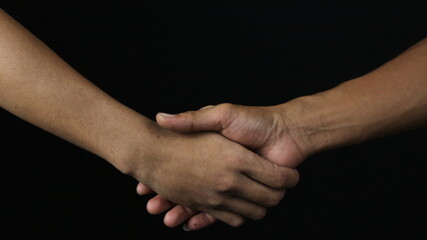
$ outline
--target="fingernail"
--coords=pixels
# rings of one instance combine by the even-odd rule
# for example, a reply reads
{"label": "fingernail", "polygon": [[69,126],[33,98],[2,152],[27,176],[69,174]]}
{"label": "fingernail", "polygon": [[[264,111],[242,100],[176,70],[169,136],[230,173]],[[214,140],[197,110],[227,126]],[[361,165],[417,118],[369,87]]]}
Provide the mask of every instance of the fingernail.
{"label": "fingernail", "polygon": [[162,113],[157,113],[163,117],[174,117],[175,115],[174,114],[164,113],[160,112]]}
{"label": "fingernail", "polygon": [[190,230],[188,228],[187,224],[184,224],[183,226],[183,230],[189,232]]}

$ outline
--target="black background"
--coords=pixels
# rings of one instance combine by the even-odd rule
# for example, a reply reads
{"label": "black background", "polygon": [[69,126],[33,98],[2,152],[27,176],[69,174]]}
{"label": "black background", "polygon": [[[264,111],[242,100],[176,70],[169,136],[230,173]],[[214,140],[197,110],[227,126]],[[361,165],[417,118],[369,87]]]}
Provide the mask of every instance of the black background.
{"label": "black background", "polygon": [[[282,103],[299,96],[316,93],[368,72],[386,62],[427,35],[427,7],[424,1],[245,1],[104,1],[103,5],[88,1],[2,1],[2,8],[43,41],[79,72],[113,97],[151,119],[160,111],[173,113],[200,108],[205,105],[226,102],[248,105],[270,105]],[[297,187],[289,191],[280,205],[270,209],[263,221],[249,221],[238,229],[219,222],[204,230],[188,233],[179,228],[171,229],[163,225],[161,215],[153,216],[146,213],[145,204],[149,197],[138,197],[135,192],[136,181],[118,171],[104,160],[1,110],[0,114],[1,132],[0,158],[1,212],[0,239],[32,239],[39,236],[45,239],[88,239],[95,237],[102,239],[215,239],[233,237],[244,239],[300,239],[349,238],[427,239],[426,179],[427,129],[420,129],[353,146],[327,151],[311,157],[300,166],[301,180]]]}

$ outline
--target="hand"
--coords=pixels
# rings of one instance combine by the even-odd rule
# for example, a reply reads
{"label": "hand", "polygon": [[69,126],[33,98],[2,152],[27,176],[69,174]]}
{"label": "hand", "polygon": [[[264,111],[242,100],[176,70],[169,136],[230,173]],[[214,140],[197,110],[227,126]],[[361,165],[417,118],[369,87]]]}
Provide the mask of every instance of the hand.
{"label": "hand", "polygon": [[245,218],[258,219],[264,216],[266,206],[276,205],[282,198],[284,193],[283,188],[296,184],[297,172],[268,162],[241,146],[215,133],[178,134],[161,128],[152,121],[120,103],[98,88],[71,67],[44,44],[0,9],[0,57],[0,106],[26,121],[91,152],[106,160],[119,170],[142,182],[166,198],[181,205],[205,212],[233,226],[239,226]]}
{"label": "hand", "polygon": [[[294,186],[298,180],[298,174],[296,170],[279,166],[263,159],[254,153],[216,133],[201,133],[181,134],[158,128],[153,136],[156,136],[148,143],[141,142],[146,150],[143,155],[137,151],[131,166],[135,171],[131,175],[137,179],[144,179],[144,183],[163,197],[181,205],[207,213],[232,226],[240,226],[245,218],[254,219],[260,219],[264,217],[267,207],[277,205],[284,196],[284,188]],[[150,161],[140,161],[141,156]]]}
{"label": "hand", "polygon": [[[285,105],[281,105],[269,107],[255,107],[227,104],[221,104],[221,105],[205,107],[198,111],[192,111],[183,113],[176,115],[163,114],[161,113],[157,115],[157,121],[160,126],[174,131],[183,132],[206,131],[215,131],[220,133],[229,139],[239,143],[259,154],[262,157],[280,165],[293,168],[297,167],[304,159],[313,153],[306,145],[302,135],[298,131],[294,131],[294,125],[291,119],[284,114]],[[191,230],[198,230],[211,224],[216,221],[211,215],[204,213],[194,214],[198,213],[192,209],[179,206],[159,196],[154,196],[147,204],[147,210],[152,214],[158,214],[171,209],[165,216],[164,221],[167,226],[174,227],[189,219],[185,227]],[[137,193],[141,195],[152,193],[151,189],[140,183],[137,187]]]}

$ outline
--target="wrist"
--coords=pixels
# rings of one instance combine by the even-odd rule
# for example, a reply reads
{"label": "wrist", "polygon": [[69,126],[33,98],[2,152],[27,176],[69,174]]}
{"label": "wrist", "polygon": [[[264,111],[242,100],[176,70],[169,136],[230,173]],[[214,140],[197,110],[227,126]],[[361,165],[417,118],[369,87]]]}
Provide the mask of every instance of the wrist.
{"label": "wrist", "polygon": [[349,101],[346,99],[355,100],[346,95],[345,87],[339,86],[330,90],[311,95],[299,97],[283,104],[277,105],[278,111],[280,111],[288,132],[303,152],[308,156],[315,154],[315,153],[342,146],[355,144],[366,139],[364,128],[358,118],[357,108],[354,101]]}
{"label": "wrist", "polygon": [[311,105],[311,96],[304,96],[292,100],[285,103],[273,106],[275,112],[280,113],[280,123],[284,133],[291,139],[303,154],[305,158],[318,152],[325,148],[318,139],[321,138],[317,135],[321,134],[319,123],[315,121],[314,114],[307,114],[312,106]]}
{"label": "wrist", "polygon": [[122,113],[121,117],[123,117],[120,125],[118,125],[110,131],[109,136],[104,137],[106,144],[103,145],[100,155],[116,168],[122,173],[141,180],[141,176],[145,175],[145,170],[147,167],[148,162],[155,146],[153,139],[156,139],[156,132],[159,128],[156,123],[132,111],[129,113]]}

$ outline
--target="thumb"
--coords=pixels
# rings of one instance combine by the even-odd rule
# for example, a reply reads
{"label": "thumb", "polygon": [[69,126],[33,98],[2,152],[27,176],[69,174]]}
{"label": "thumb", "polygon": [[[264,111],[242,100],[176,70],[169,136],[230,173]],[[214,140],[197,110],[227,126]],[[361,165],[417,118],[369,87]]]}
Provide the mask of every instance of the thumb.
{"label": "thumb", "polygon": [[232,111],[230,111],[231,107],[228,107],[232,104],[222,104],[214,106],[208,106],[204,107],[197,111],[190,111],[174,115],[165,113],[158,113],[156,116],[156,120],[158,124],[162,127],[166,128],[173,131],[185,133],[189,132],[206,131],[221,131],[227,126],[231,119],[230,117]]}

